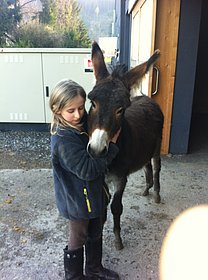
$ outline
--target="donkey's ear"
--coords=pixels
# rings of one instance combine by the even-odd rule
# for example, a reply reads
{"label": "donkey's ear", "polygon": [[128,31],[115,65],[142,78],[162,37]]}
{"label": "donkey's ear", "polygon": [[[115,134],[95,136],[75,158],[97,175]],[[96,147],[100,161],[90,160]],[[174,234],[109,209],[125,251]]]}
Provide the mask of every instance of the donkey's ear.
{"label": "donkey's ear", "polygon": [[101,80],[109,76],[109,74],[106,67],[104,60],[103,52],[101,50],[97,42],[93,42],[92,47],[92,63],[94,71],[94,74],[97,81]]}
{"label": "donkey's ear", "polygon": [[136,84],[137,84],[140,79],[147,73],[149,69],[158,59],[160,55],[160,51],[158,50],[156,50],[152,56],[145,62],[133,68],[127,72],[124,76],[124,81],[129,90],[130,89]]}

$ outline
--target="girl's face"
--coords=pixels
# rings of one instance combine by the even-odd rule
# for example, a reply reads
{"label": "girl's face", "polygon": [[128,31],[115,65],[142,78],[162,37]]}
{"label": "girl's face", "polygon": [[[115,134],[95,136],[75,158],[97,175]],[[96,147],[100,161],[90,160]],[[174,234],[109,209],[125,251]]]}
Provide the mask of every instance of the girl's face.
{"label": "girl's face", "polygon": [[84,114],[85,110],[85,100],[79,95],[78,95],[67,103],[65,107],[61,110],[60,114],[64,120],[68,122],[70,125],[75,126],[79,124]]}

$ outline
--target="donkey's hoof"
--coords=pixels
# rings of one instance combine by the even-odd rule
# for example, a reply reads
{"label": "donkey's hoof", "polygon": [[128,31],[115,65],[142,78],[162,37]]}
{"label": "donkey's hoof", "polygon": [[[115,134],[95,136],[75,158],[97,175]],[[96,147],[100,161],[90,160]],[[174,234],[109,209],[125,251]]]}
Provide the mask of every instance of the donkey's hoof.
{"label": "donkey's hoof", "polygon": [[122,241],[115,241],[115,246],[116,250],[122,250],[124,247]]}
{"label": "donkey's hoof", "polygon": [[142,192],[142,196],[148,196],[149,194],[149,189],[145,189],[143,193]]}
{"label": "donkey's hoof", "polygon": [[161,198],[159,194],[155,194],[154,197],[155,204],[156,203],[160,203],[161,202]]}

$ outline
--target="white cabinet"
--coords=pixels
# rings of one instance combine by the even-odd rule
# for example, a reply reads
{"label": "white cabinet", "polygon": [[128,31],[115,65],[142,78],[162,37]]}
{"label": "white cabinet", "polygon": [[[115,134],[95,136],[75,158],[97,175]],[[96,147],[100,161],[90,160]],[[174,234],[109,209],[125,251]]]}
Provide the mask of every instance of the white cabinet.
{"label": "white cabinet", "polygon": [[[87,93],[91,90],[95,83],[94,78],[90,64],[91,53],[91,49],[10,49],[0,49],[0,102],[1,106],[0,115],[0,122],[23,123],[50,123],[51,115],[48,104],[50,92],[56,83],[62,79],[69,78],[79,83],[83,86]],[[87,108],[89,108],[89,103],[87,102]]]}
{"label": "white cabinet", "polygon": [[0,53],[0,102],[1,106],[0,113],[0,122],[44,122],[45,118],[43,103],[44,103],[42,74],[41,55],[34,53]]}

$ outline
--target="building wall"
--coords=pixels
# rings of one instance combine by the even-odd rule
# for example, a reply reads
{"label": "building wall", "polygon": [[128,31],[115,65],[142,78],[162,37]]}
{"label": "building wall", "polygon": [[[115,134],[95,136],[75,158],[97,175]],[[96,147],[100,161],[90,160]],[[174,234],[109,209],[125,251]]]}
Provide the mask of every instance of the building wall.
{"label": "building wall", "polygon": [[[165,117],[162,146],[162,154],[172,153],[173,154],[182,154],[188,152],[188,147],[193,105],[195,110],[207,112],[208,96],[207,91],[208,87],[206,75],[206,54],[208,42],[208,37],[199,34],[207,34],[208,28],[206,23],[207,17],[207,0],[176,0],[172,1],[162,0],[158,0],[157,5],[155,49],[159,48],[161,52],[161,56],[157,64],[160,72],[159,77],[159,87],[158,94],[153,97],[161,107]],[[128,24],[127,17],[127,12],[122,15],[123,32],[121,28],[121,35],[124,38],[128,36],[130,32],[127,34],[128,29],[125,24]],[[126,43],[121,50],[121,56],[127,53]],[[129,23],[132,21],[129,18]],[[201,26],[201,33],[200,32],[200,24]],[[129,2],[123,0],[122,2]]]}

